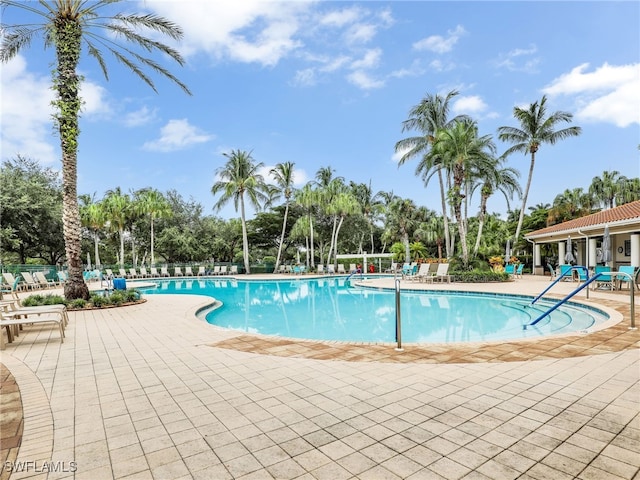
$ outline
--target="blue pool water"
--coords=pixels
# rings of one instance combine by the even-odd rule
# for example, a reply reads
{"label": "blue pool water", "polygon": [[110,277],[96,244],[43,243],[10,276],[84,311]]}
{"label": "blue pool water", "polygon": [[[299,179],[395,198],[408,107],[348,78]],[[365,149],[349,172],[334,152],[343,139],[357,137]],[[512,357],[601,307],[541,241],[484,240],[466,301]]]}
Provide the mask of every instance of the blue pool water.
{"label": "blue pool water", "polygon": [[[157,288],[142,289],[143,294],[197,294],[212,297],[222,302],[222,306],[205,314],[206,321],[214,325],[246,332],[314,340],[377,342],[395,342],[395,291],[350,286],[343,276],[327,278],[259,281],[253,280],[244,281],[226,278],[201,280],[156,280]],[[585,330],[608,319],[608,315],[602,311],[572,303],[565,304],[534,326],[522,329],[551,307],[555,302],[542,300],[531,306],[532,297],[433,291],[429,292],[401,292],[402,341],[406,343],[490,341],[530,338]]]}

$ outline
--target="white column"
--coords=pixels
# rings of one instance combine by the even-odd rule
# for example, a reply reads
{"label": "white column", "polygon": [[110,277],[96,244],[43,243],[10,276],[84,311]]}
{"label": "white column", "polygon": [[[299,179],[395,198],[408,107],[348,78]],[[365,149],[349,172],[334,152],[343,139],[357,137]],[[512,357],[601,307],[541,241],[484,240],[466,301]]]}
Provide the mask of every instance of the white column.
{"label": "white column", "polygon": [[595,238],[589,238],[588,243],[589,241],[589,249],[588,247],[589,253],[588,266],[590,267],[594,267],[597,263],[597,239]]}
{"label": "white column", "polygon": [[541,261],[541,245],[537,243],[534,246],[534,250],[533,265],[534,267],[538,266],[542,266]]}
{"label": "white column", "polygon": [[636,268],[640,267],[640,234],[636,233],[632,233],[630,237],[631,241],[631,265]]}
{"label": "white column", "polygon": [[564,241],[560,241],[562,242],[558,242],[558,264],[560,265],[564,265],[565,263],[566,247],[566,242]]}

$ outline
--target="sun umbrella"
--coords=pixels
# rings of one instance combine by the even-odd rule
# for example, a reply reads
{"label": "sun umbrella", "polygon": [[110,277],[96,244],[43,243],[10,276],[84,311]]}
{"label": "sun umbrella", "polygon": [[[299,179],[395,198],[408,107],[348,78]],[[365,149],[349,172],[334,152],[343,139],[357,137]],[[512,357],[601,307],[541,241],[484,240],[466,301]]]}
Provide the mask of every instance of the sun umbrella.
{"label": "sun umbrella", "polygon": [[505,263],[508,264],[510,260],[511,254],[511,252],[510,239],[507,239],[505,253]]}
{"label": "sun umbrella", "polygon": [[566,248],[565,261],[569,264],[575,262],[575,258],[572,252],[572,244],[571,237],[568,237],[567,241],[566,242]]}
{"label": "sun umbrella", "polygon": [[87,270],[91,270],[92,269],[90,253],[87,253]]}
{"label": "sun umbrella", "polygon": [[602,261],[606,264],[612,260],[611,243],[610,235],[608,225],[605,225],[603,236],[602,245]]}

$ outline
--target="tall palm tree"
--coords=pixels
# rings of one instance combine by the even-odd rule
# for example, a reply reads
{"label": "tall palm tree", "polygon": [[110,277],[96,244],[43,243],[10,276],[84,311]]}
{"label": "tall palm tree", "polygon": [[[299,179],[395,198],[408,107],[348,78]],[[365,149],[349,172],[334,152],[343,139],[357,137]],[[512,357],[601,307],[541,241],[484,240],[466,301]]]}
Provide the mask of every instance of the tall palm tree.
{"label": "tall palm tree", "polygon": [[152,188],[146,188],[137,192],[137,198],[140,212],[144,215],[148,215],[150,220],[150,265],[155,265],[154,246],[154,241],[155,237],[154,232],[154,223],[157,218],[167,218],[171,216],[173,212],[169,203],[161,192]]}
{"label": "tall palm tree", "polygon": [[371,246],[370,253],[375,253],[374,238],[373,229],[375,220],[382,211],[383,207],[381,192],[373,193],[370,180],[369,184],[351,182],[351,188],[354,195],[359,202],[361,211],[365,218],[369,226],[370,244]]}
{"label": "tall palm tree", "polygon": [[450,236],[447,211],[446,192],[449,186],[445,187],[445,181],[438,158],[433,155],[427,159],[426,154],[434,143],[438,130],[447,128],[455,122],[468,119],[467,115],[461,115],[449,120],[450,101],[460,93],[453,89],[444,97],[438,94],[434,95],[429,94],[417,105],[411,108],[409,112],[409,118],[402,123],[402,131],[418,131],[420,135],[406,138],[397,142],[395,146],[395,152],[404,152],[398,163],[400,165],[413,158],[420,158],[416,171],[416,175],[420,175],[427,186],[432,174],[437,174],[440,190],[442,214],[444,222],[446,251],[448,258],[452,253],[452,242]]}
{"label": "tall palm tree", "polygon": [[560,111],[547,115],[546,106],[547,99],[544,95],[539,102],[534,102],[527,108],[515,107],[513,111],[514,117],[519,123],[519,127],[502,126],[498,128],[498,138],[502,141],[514,144],[505,151],[505,157],[515,152],[520,152],[531,155],[530,165],[527,182],[522,199],[522,205],[513,241],[518,242],[522,226],[537,153],[541,145],[545,143],[553,145],[559,141],[567,138],[580,135],[581,127],[573,126],[561,129],[556,129],[560,123],[570,123],[573,117],[571,113]]}
{"label": "tall palm tree", "polygon": [[[306,214],[307,221],[302,225],[308,228],[309,247],[310,255],[310,266],[315,268],[314,235],[314,230],[313,215],[319,201],[319,196],[318,191],[314,189],[312,183],[308,183],[301,189],[295,192],[295,202],[302,207]],[[298,222],[302,223],[298,218]]]}
{"label": "tall palm tree", "polygon": [[335,196],[329,206],[328,211],[335,214],[339,221],[335,228],[332,240],[334,255],[334,265],[337,267],[338,238],[340,230],[346,216],[360,213],[360,205],[354,195],[350,192],[341,192]]}
{"label": "tall palm tree", "polygon": [[120,244],[120,250],[118,262],[121,267],[124,267],[124,247],[125,229],[128,223],[131,206],[131,200],[127,194],[122,193],[121,188],[117,188],[106,192],[103,202],[106,219],[108,222],[110,230],[114,232],[118,232]]}
{"label": "tall palm tree", "polygon": [[261,162],[256,163],[249,151],[233,150],[231,152],[222,154],[227,158],[226,164],[216,170],[216,176],[221,179],[213,184],[211,191],[214,196],[221,192],[221,196],[213,207],[219,210],[232,199],[236,211],[240,208],[243,242],[243,258],[246,273],[250,274],[249,250],[245,211],[245,194],[250,203],[256,210],[260,210],[262,203],[268,200],[268,187],[265,182],[263,176],[257,172],[265,165]]}
{"label": "tall palm tree", "polygon": [[486,216],[488,199],[497,191],[502,193],[507,203],[507,208],[511,209],[509,204],[514,192],[521,195],[521,188],[518,182],[520,173],[514,167],[503,167],[502,164],[506,161],[506,157],[503,156],[495,158],[489,158],[485,164],[486,168],[480,172],[480,183],[476,183],[472,189],[472,193],[480,185],[479,225],[475,244],[473,250],[473,256],[477,255],[479,248]]}
{"label": "tall palm tree", "polygon": [[102,15],[102,10],[121,0],[100,0],[93,2],[78,0],[41,0],[36,4],[19,0],[0,0],[0,8],[11,7],[20,8],[43,18],[43,23],[31,23],[24,25],[2,25],[2,39],[0,45],[0,62],[6,62],[13,58],[37,36],[43,36],[45,47],[54,46],[56,56],[53,84],[56,95],[54,105],[56,110],[55,121],[61,141],[63,184],[63,230],[70,281],[65,282],[64,292],[67,299],[89,298],[88,287],[83,279],[81,251],[81,224],[77,193],[77,163],[79,128],[79,114],[82,103],[79,93],[82,79],[77,72],[84,45],[89,56],[97,60],[107,80],[107,66],[100,48],[106,49],[121,63],[131,70],[155,91],[155,85],[143,69],[147,67],[177,83],[185,92],[190,93],[187,87],[161,65],[145,54],[158,52],[167,56],[182,66],[184,62],[179,52],[157,40],[145,36],[139,32],[140,28],[164,35],[174,40],[182,39],[182,30],[175,24],[161,17],[150,14],[128,14]]}
{"label": "tall palm tree", "polygon": [[84,194],[79,196],[81,223],[92,232],[94,239],[94,260],[96,267],[101,265],[99,254],[99,233],[102,228],[104,228],[106,220],[105,213],[102,203],[95,201],[95,195],[90,195]]}
{"label": "tall palm tree", "polygon": [[462,259],[464,266],[468,266],[469,258],[466,223],[462,215],[462,205],[466,195],[464,189],[471,171],[479,171],[488,170],[487,165],[491,163],[495,150],[495,146],[490,135],[479,137],[476,123],[471,121],[457,121],[450,127],[439,131],[433,147],[427,156],[435,156],[441,159],[443,167],[450,171],[453,179],[452,187],[448,193],[448,198],[454,212],[458,227],[462,252]]}
{"label": "tall palm tree", "polygon": [[602,175],[594,177],[590,186],[589,187],[589,193],[593,196],[595,201],[600,204],[605,208],[612,208],[617,205],[615,202],[616,196],[620,189],[626,178],[617,171],[604,171]]}
{"label": "tall palm tree", "polygon": [[411,234],[418,223],[418,219],[416,218],[417,210],[415,203],[409,199],[396,198],[390,205],[389,210],[388,225],[394,230],[399,233],[402,243],[405,248],[405,262],[409,263],[411,260],[409,239]]}
{"label": "tall palm tree", "polygon": [[279,267],[286,229],[290,203],[294,193],[294,189],[293,185],[294,181],[294,162],[286,162],[282,163],[279,163],[269,171],[276,183],[277,191],[278,189],[277,195],[282,195],[285,199],[285,210],[282,229],[274,271],[277,272]]}

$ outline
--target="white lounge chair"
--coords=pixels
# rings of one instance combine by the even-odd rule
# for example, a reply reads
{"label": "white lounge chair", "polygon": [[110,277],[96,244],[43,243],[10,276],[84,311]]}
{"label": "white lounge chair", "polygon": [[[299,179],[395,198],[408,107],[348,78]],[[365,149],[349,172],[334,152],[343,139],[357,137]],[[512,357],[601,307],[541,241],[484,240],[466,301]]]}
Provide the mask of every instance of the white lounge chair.
{"label": "white lounge chair", "polygon": [[138,274],[135,268],[131,267],[133,268],[129,268],[129,273],[127,276],[127,278],[129,278],[133,279],[138,277]]}
{"label": "white lounge chair", "polygon": [[119,277],[122,278],[127,278],[128,276],[127,272],[126,272],[125,268],[119,268]]}
{"label": "white lounge chair", "polygon": [[146,267],[140,267],[140,272],[139,277],[142,278],[147,278],[149,277],[149,273],[147,271]]}
{"label": "white lounge chair", "polygon": [[206,275],[206,271],[205,266],[199,266],[197,275],[200,276],[204,276]]}
{"label": "white lounge chair", "polygon": [[228,273],[228,266],[226,265],[222,265],[220,268],[220,275],[227,275]]}
{"label": "white lounge chair", "polygon": [[417,273],[414,277],[414,279],[420,281],[420,282],[424,281],[428,281],[432,279],[434,274],[430,273],[431,264],[429,263],[421,263]]}
{"label": "white lounge chair", "polygon": [[170,275],[166,266],[162,266],[164,267],[161,267],[161,276],[164,277],[170,277]]}
{"label": "white lounge chair", "polygon": [[25,282],[19,279],[16,279],[12,273],[8,272],[4,272],[2,275],[5,282],[10,288],[12,290],[22,290],[27,288]]}
{"label": "white lounge chair", "polygon": [[21,272],[21,274],[27,286],[27,288],[34,289],[38,289],[42,287],[33,277],[30,272]]}
{"label": "white lounge chair", "polygon": [[439,280],[443,282],[446,279],[448,283],[451,283],[451,277],[448,273],[450,263],[441,263],[437,265],[439,266],[438,267],[434,277],[433,276],[433,280]]}
{"label": "white lounge chair", "polygon": [[194,274],[191,266],[186,266],[185,269],[185,276],[194,276]]}
{"label": "white lounge chair", "polygon": [[[33,311],[24,311],[6,313],[0,310],[0,330],[4,327],[7,332],[7,339],[9,343],[13,342],[13,337],[18,335],[20,326],[30,324],[55,323],[59,330],[61,343],[64,343],[64,326],[65,320],[63,314],[55,312]],[[0,331],[0,349],[4,350],[5,346],[4,335]]]}
{"label": "white lounge chair", "polygon": [[174,267],[174,276],[177,277],[181,277],[185,275],[183,273],[181,267]]}
{"label": "white lounge chair", "polygon": [[325,273],[324,266],[323,264],[319,264],[318,266],[317,264],[317,273],[319,274],[323,274]]}
{"label": "white lounge chair", "polygon": [[343,264],[338,264],[337,269],[337,273],[340,274],[346,274],[345,268]]}
{"label": "white lounge chair", "polygon": [[53,288],[57,286],[59,284],[55,281],[47,279],[43,272],[34,272],[34,275],[37,282],[44,288]]}
{"label": "white lounge chair", "polygon": [[238,272],[238,267],[235,265],[231,265],[229,273],[232,275],[236,275],[240,272]]}

